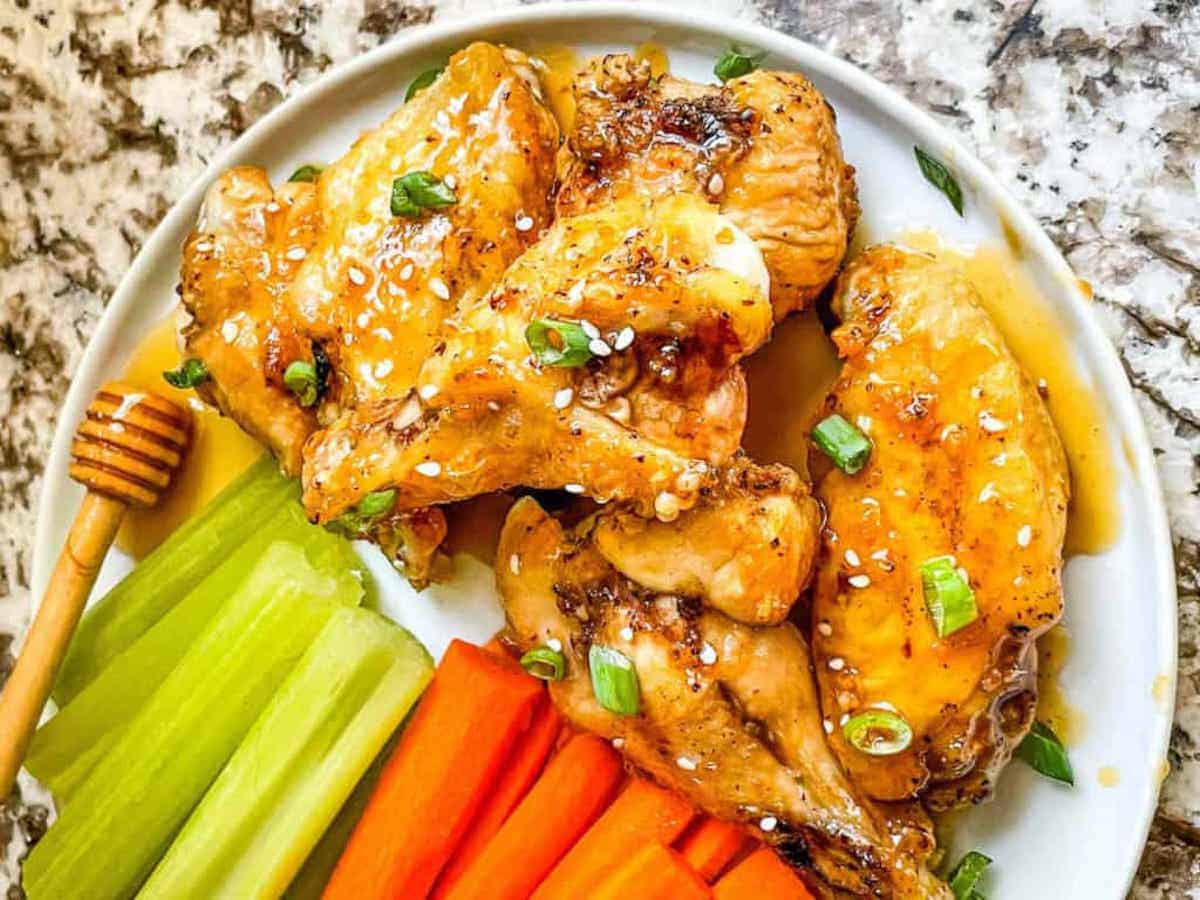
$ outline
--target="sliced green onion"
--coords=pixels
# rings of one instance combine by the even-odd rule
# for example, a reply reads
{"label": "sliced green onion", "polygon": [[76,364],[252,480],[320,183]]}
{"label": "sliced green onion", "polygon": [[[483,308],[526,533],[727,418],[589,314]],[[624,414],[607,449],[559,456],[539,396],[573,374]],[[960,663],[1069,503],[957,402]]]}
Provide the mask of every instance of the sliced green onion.
{"label": "sliced green onion", "polygon": [[520,659],[520,665],[531,675],[537,678],[548,681],[560,681],[565,675],[565,658],[563,654],[548,647],[538,647],[523,654]]}
{"label": "sliced green onion", "polygon": [[424,210],[451,206],[457,203],[457,197],[453,190],[440,179],[427,171],[415,171],[401,176],[393,180],[390,208],[393,215],[414,218],[419,217]]}
{"label": "sliced green onion", "polygon": [[1070,785],[1074,784],[1073,770],[1066,751],[1061,741],[1051,728],[1039,721],[1035,721],[1029,733],[1017,748],[1016,755],[1039,773],[1054,780]]}
{"label": "sliced green onion", "polygon": [[331,529],[351,537],[355,537],[366,532],[372,521],[389,511],[394,505],[397,491],[393,488],[369,493],[356,505],[327,524]]}
{"label": "sliced green onion", "polygon": [[978,616],[974,594],[965,578],[955,569],[953,557],[943,556],[926,560],[920,568],[925,604],[938,636],[945,637],[972,623]]}
{"label": "sliced green onion", "polygon": [[964,208],[962,191],[954,176],[944,164],[924,151],[919,147],[914,146],[914,151],[920,170],[926,181],[943,193],[957,213],[962,217]]}
{"label": "sliced green onion", "polygon": [[971,900],[982,896],[977,890],[977,885],[985,870],[992,862],[991,858],[980,852],[972,850],[965,855],[954,868],[949,877],[948,882],[956,900]]}
{"label": "sliced green onion", "polygon": [[163,372],[162,374],[165,381],[172,386],[179,389],[186,389],[193,388],[205,381],[209,376],[209,372],[204,362],[195,358],[189,358],[183,360],[177,369]]}
{"label": "sliced green onion", "polygon": [[852,716],[843,726],[843,735],[848,742],[858,750],[871,756],[890,756],[904,751],[911,743],[914,734],[907,721],[896,712],[879,708],[872,708]]}
{"label": "sliced green onion", "polygon": [[314,364],[304,360],[296,360],[289,364],[284,373],[284,382],[287,388],[296,395],[301,407],[311,407],[316,403],[319,396],[319,382],[317,370]]}
{"label": "sliced green onion", "polygon": [[602,707],[611,712],[624,716],[633,716],[638,714],[640,706],[640,695],[637,674],[630,659],[617,650],[593,643],[589,652],[589,666],[594,695]]}
{"label": "sliced green onion", "polygon": [[714,74],[723,82],[745,75],[755,70],[767,54],[763,52],[755,54],[749,54],[734,46],[725,52],[718,60],[714,67]]}
{"label": "sliced green onion", "polygon": [[547,366],[570,367],[580,367],[586,364],[594,355],[589,348],[590,340],[579,324],[548,318],[536,319],[528,325],[525,331],[525,337],[539,364]]}
{"label": "sliced green onion", "polygon": [[851,476],[861,470],[866,463],[871,453],[871,442],[860,430],[838,414],[832,414],[823,420],[814,427],[811,434],[813,441],[834,463],[838,468]]}
{"label": "sliced green onion", "polygon": [[324,166],[319,164],[305,164],[296,169],[288,179],[289,182],[314,182],[324,169]]}
{"label": "sliced green onion", "polygon": [[415,77],[408,87],[404,98],[406,103],[410,101],[417,93],[431,85],[444,70],[445,66],[439,66],[424,71]]}

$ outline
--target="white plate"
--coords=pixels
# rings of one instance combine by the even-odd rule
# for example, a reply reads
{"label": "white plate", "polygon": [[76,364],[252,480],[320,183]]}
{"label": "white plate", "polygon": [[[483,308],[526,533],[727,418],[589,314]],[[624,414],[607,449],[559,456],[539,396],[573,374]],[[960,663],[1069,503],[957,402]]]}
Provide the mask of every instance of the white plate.
{"label": "white plate", "polygon": [[[490,39],[523,47],[569,43],[585,54],[657,41],[668,50],[673,73],[709,81],[714,58],[731,43],[769,50],[766,67],[802,69],[836,107],[846,156],[858,169],[866,226],[875,241],[914,226],[931,227],[953,241],[1001,240],[1001,220],[1013,228],[1026,250],[1023,265],[1059,319],[1082,378],[1107,400],[1111,449],[1118,466],[1121,535],[1103,555],[1072,559],[1066,572],[1067,618],[1074,640],[1062,681],[1070,702],[1087,716],[1086,736],[1070,750],[1079,783],[1070,791],[1038,778],[1021,764],[1010,767],[993,802],[962,817],[955,830],[957,848],[980,847],[996,860],[986,887],[992,900],[1122,898],[1132,878],[1155,806],[1171,720],[1170,703],[1152,700],[1152,682],[1165,675],[1165,698],[1174,697],[1176,603],[1169,535],[1153,459],[1133,397],[1116,355],[1087,309],[1067,266],[1048,238],[987,170],[924,113],[856,68],[788,37],[751,25],[637,4],[539,6],[411,32],[335,70],[261,120],[216,161],[162,222],[118,288],[80,365],[65,404],[46,468],[34,557],[33,596],[40,596],[81,492],[66,476],[73,427],[102,380],[117,375],[136,342],[174,304],[180,250],[209,179],[232,164],[264,164],[280,180],[302,161],[333,158],[399,104],[410,78],[473,39]],[[479,640],[500,621],[489,596],[490,574],[478,567],[466,609],[446,598],[417,598],[385,567],[387,607],[439,651],[454,633]],[[955,216],[943,198],[923,183],[911,155],[915,143],[952,162],[970,199],[966,219]],[[1119,771],[1119,785],[1102,788],[1096,773],[1107,765]]]}

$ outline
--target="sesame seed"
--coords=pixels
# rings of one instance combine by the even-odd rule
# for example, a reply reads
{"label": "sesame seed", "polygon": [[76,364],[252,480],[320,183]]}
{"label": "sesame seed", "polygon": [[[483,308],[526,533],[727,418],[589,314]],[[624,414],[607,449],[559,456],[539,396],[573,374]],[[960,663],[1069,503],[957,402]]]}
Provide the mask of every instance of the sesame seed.
{"label": "sesame seed", "polygon": [[845,560],[849,565],[857,567],[857,566],[861,565],[861,560],[858,554],[852,549],[849,548],[845,550],[844,555]]}
{"label": "sesame seed", "polygon": [[982,428],[990,433],[1000,433],[1008,428],[1008,424],[999,419],[990,412],[986,411],[979,415],[979,423]]}
{"label": "sesame seed", "polygon": [[699,656],[701,663],[707,666],[713,665],[718,659],[717,651],[711,644],[706,642],[702,647]]}
{"label": "sesame seed", "polygon": [[625,326],[618,334],[613,343],[614,350],[623,351],[632,345],[635,337],[635,330],[630,326]]}
{"label": "sesame seed", "polygon": [[286,256],[288,259],[297,261],[302,260],[306,257],[307,251],[302,247],[296,246],[298,247],[293,247],[287,251]]}
{"label": "sesame seed", "polygon": [[976,385],[970,389],[970,394],[973,399],[979,399],[983,396],[983,391],[981,387]]}
{"label": "sesame seed", "polygon": [[707,184],[707,191],[713,196],[721,194],[724,188],[724,181],[722,176],[718,173],[714,173],[710,178]]}
{"label": "sesame seed", "polygon": [[634,635],[633,629],[629,626],[625,626],[620,630],[619,635],[622,640],[627,642],[632,640]]}
{"label": "sesame seed", "polygon": [[355,267],[350,267],[348,271],[348,276],[351,282],[360,286],[365,284],[366,278],[362,271]]}
{"label": "sesame seed", "polygon": [[1032,538],[1032,530],[1030,525],[1027,524],[1022,526],[1017,533],[1016,539],[1018,546],[1023,548],[1029,546]]}
{"label": "sesame seed", "polygon": [[599,357],[606,357],[612,353],[612,349],[607,343],[602,340],[597,338],[590,341],[588,347],[592,354]]}
{"label": "sesame seed", "polygon": [[590,339],[597,339],[601,336],[598,328],[587,320],[581,320],[580,326],[586,336]]}
{"label": "sesame seed", "polygon": [[694,771],[697,767],[695,761],[685,756],[681,756],[677,758],[676,763],[678,767],[686,771]]}
{"label": "sesame seed", "polygon": [[562,652],[563,646],[562,641],[555,637],[552,637],[547,640],[546,645],[549,649],[555,652]]}
{"label": "sesame seed", "polygon": [[520,572],[520,559],[518,554],[515,553],[510,556],[509,565],[510,572],[514,575],[518,575]]}
{"label": "sesame seed", "polygon": [[574,393],[572,388],[568,387],[556,391],[553,398],[553,405],[558,409],[566,409],[572,402]]}
{"label": "sesame seed", "polygon": [[435,477],[439,475],[441,471],[441,466],[439,462],[431,460],[417,464],[415,467],[416,473],[429,477]]}
{"label": "sesame seed", "polygon": [[843,713],[839,721],[839,725],[843,726],[849,721],[850,717],[849,713]]}
{"label": "sesame seed", "polygon": [[817,624],[817,630],[820,635],[827,637],[832,636],[833,632],[832,625],[826,621],[822,621]]}
{"label": "sesame seed", "polygon": [[227,320],[222,325],[220,330],[222,337],[226,343],[232,343],[238,338],[239,329],[235,321]]}
{"label": "sesame seed", "polygon": [[423,400],[427,400],[431,399],[439,393],[439,387],[434,384],[427,384],[420,387],[418,394]]}
{"label": "sesame seed", "polygon": [[823,727],[827,735],[828,734],[832,734],[834,727],[833,722],[828,719],[823,719]]}
{"label": "sesame seed", "polygon": [[865,433],[870,431],[873,423],[871,418],[865,415],[860,415],[856,417],[856,424],[859,429]]}
{"label": "sesame seed", "polygon": [[441,278],[435,277],[430,280],[429,285],[431,291],[438,297],[444,300],[448,300],[450,296],[449,288]]}
{"label": "sesame seed", "polygon": [[500,404],[494,400],[489,400],[486,405],[489,410],[493,412],[498,412],[501,408]]}
{"label": "sesame seed", "polygon": [[567,298],[573,307],[577,307],[582,302],[584,289],[584,282],[581,280],[575,282],[567,292]]}
{"label": "sesame seed", "polygon": [[859,588],[865,588],[869,586],[871,582],[870,577],[864,574],[860,574],[849,577],[848,582],[852,587]]}
{"label": "sesame seed", "polygon": [[568,483],[564,485],[563,489],[568,493],[579,495],[584,493],[585,489],[584,485],[577,483]]}
{"label": "sesame seed", "polygon": [[452,190],[457,187],[457,181],[455,176],[451,173],[449,173],[442,179],[444,184]]}
{"label": "sesame seed", "polygon": [[889,551],[887,547],[871,553],[871,558],[877,560],[886,561],[889,556]]}
{"label": "sesame seed", "polygon": [[618,737],[612,739],[611,743],[614,748],[620,750],[624,747],[625,743],[625,739]]}
{"label": "sesame seed", "polygon": [[680,510],[680,502],[677,496],[669,492],[659,492],[655,499],[655,512],[658,519],[665,522],[669,522],[678,517]]}
{"label": "sesame seed", "polygon": [[532,229],[534,225],[534,221],[530,216],[522,214],[517,217],[515,221],[515,226],[518,231],[522,232],[526,232]]}
{"label": "sesame seed", "polygon": [[827,665],[831,671],[842,671],[845,666],[845,660],[840,657],[835,657],[828,660]]}
{"label": "sesame seed", "polygon": [[778,826],[778,821],[776,817],[768,815],[763,817],[760,821],[759,824],[760,829],[765,832],[771,832]]}
{"label": "sesame seed", "polygon": [[374,376],[377,378],[383,378],[390,374],[394,367],[394,363],[390,360],[385,359],[376,364],[374,371]]}
{"label": "sesame seed", "polygon": [[399,280],[406,281],[411,278],[414,272],[414,265],[411,263],[406,263],[399,272]]}
{"label": "sesame seed", "polygon": [[356,327],[365,328],[370,324],[370,314],[364,311],[357,316],[355,320]]}
{"label": "sesame seed", "polygon": [[205,253],[211,251],[213,247],[213,243],[206,241],[202,241],[194,244],[194,251],[201,253]]}

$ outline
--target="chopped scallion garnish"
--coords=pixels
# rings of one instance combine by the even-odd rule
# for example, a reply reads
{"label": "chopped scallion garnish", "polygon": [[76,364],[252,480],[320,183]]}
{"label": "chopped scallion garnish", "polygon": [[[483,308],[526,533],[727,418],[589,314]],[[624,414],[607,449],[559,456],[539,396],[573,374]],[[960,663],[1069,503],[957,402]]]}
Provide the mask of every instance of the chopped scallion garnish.
{"label": "chopped scallion garnish", "polygon": [[395,503],[397,491],[393,488],[367,493],[358,504],[328,523],[331,529],[353,537],[360,535],[366,532],[373,521],[392,509]]}
{"label": "chopped scallion garnish", "polygon": [[714,74],[723,82],[745,75],[755,70],[767,54],[765,52],[754,54],[747,53],[734,46],[725,52],[718,60],[714,67]]}
{"label": "chopped scallion garnish", "polygon": [[965,855],[954,868],[949,877],[948,882],[956,900],[973,900],[982,896],[977,890],[977,885],[985,870],[993,862],[990,858],[981,852],[972,850]]}
{"label": "chopped scallion garnish", "polygon": [[880,708],[871,708],[863,711],[849,718],[843,726],[843,735],[850,744],[863,753],[874,756],[888,756],[903,752],[910,744],[913,737],[912,729],[906,720],[896,712]]}
{"label": "chopped scallion garnish", "polygon": [[955,567],[953,557],[943,556],[926,560],[920,568],[925,604],[929,615],[939,637],[945,637],[971,624],[979,616],[974,595],[967,581]]}
{"label": "chopped scallion garnish", "polygon": [[297,398],[300,405],[304,407],[311,407],[317,402],[319,395],[319,381],[316,367],[313,363],[303,360],[296,360],[289,364],[284,373],[284,384]]}
{"label": "chopped scallion garnish", "polygon": [[546,366],[571,367],[579,367],[585,365],[594,355],[589,348],[590,339],[579,324],[548,318],[534,320],[528,325],[525,332],[525,337],[539,364]]}
{"label": "chopped scallion garnish", "polygon": [[444,70],[445,66],[439,66],[424,71],[415,77],[408,87],[404,98],[406,103],[410,101],[417,93],[431,85]]}
{"label": "chopped scallion garnish", "polygon": [[204,362],[195,358],[189,358],[183,360],[177,369],[163,372],[162,374],[165,381],[172,386],[179,389],[186,389],[193,388],[205,381],[209,376],[209,372]]}
{"label": "chopped scallion garnish", "polygon": [[871,453],[871,444],[868,438],[857,428],[840,415],[832,414],[823,420],[814,427],[811,434],[813,441],[834,463],[838,468],[851,476],[861,470],[866,463]]}
{"label": "chopped scallion garnish", "polygon": [[314,182],[319,174],[323,171],[324,166],[317,164],[305,164],[296,169],[288,179],[289,182]]}
{"label": "chopped scallion garnish", "polygon": [[520,657],[520,664],[524,670],[534,677],[548,681],[560,681],[565,675],[565,658],[563,654],[545,646],[531,649]]}
{"label": "chopped scallion garnish", "polygon": [[415,171],[401,176],[393,180],[390,208],[393,215],[414,218],[419,217],[424,210],[451,206],[457,203],[457,197],[453,190],[442,180],[427,171]]}
{"label": "chopped scallion garnish", "polygon": [[944,194],[960,217],[963,215],[963,196],[960,186],[951,172],[943,163],[928,154],[919,147],[914,146],[914,151],[921,172],[925,179]]}
{"label": "chopped scallion garnish", "polygon": [[1029,733],[1017,748],[1016,755],[1039,773],[1054,780],[1070,785],[1074,784],[1073,770],[1066,751],[1061,741],[1051,728],[1039,721],[1035,721]]}
{"label": "chopped scallion garnish", "polygon": [[632,663],[624,654],[612,648],[593,643],[589,652],[589,665],[593,691],[600,705],[611,712],[624,716],[633,716],[638,714],[640,707],[640,695],[637,675]]}

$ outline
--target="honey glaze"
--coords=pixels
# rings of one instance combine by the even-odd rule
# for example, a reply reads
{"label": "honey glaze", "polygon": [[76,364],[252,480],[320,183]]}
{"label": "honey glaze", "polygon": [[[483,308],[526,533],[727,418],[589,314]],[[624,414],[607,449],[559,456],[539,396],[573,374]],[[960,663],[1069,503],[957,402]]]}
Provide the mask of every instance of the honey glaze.
{"label": "honey glaze", "polygon": [[129,509],[116,539],[117,546],[136,559],[141,559],[161,543],[169,534],[206,504],[224,487],[263,453],[262,446],[241,431],[235,423],[201,401],[192,390],[175,389],[163,379],[162,372],[177,368],[181,360],[176,344],[176,320],[172,315],[152,329],[136,348],[121,377],[132,385],[155,392],[192,411],[194,432],[190,449],[174,481],[156,506],[145,509]]}
{"label": "honey glaze", "polygon": [[582,65],[579,56],[573,48],[563,45],[547,45],[531,51],[530,56],[538,75],[546,102],[564,134],[568,133],[573,125],[575,114],[575,103],[572,88],[575,77]]}
{"label": "honey glaze", "polygon": [[644,61],[649,63],[652,74],[656,78],[670,72],[670,64],[668,54],[665,48],[656,42],[648,41],[638,46],[634,53],[634,58],[638,61]]}
{"label": "honey glaze", "polygon": [[1067,455],[1071,479],[1071,495],[1065,554],[1099,554],[1114,542],[1120,529],[1115,465],[1107,431],[1103,401],[1084,381],[1074,367],[1064,331],[1030,281],[1020,272],[1016,251],[1008,240],[1004,246],[982,246],[969,253],[947,246],[932,231],[906,233],[902,242],[913,249],[927,252],[962,272],[976,286],[983,304],[1003,334],[1010,349],[1033,380],[1044,385],[1044,396]]}
{"label": "honey glaze", "polygon": [[1049,726],[1067,748],[1077,743],[1083,738],[1086,727],[1086,717],[1067,700],[1060,683],[1060,675],[1069,655],[1070,643],[1069,632],[1061,624],[1047,632],[1038,642],[1038,695],[1037,718]]}

